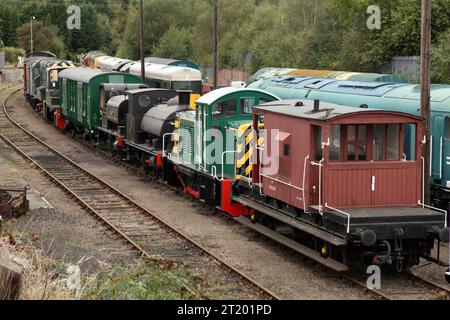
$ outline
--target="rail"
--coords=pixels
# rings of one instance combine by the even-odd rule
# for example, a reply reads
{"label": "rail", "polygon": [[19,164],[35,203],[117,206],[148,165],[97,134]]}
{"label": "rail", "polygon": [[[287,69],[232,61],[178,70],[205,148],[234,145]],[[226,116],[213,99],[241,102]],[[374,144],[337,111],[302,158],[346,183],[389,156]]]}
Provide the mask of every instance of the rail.
{"label": "rail", "polygon": [[[113,186],[92,173],[83,168],[56,149],[40,139],[17,122],[8,113],[6,107],[6,101],[13,93],[4,98],[2,107],[0,113],[4,113],[7,119],[18,129],[22,131],[33,141],[38,145],[49,151],[49,154],[54,155],[61,161],[83,177],[87,177],[92,184],[101,189],[107,190],[119,201],[125,205],[137,215],[142,215],[148,219],[158,227],[166,231],[181,243],[187,242],[196,250],[189,253],[189,258],[195,253],[201,257],[205,256],[209,259],[213,259],[218,262],[219,267],[222,267],[241,278],[240,283],[244,280],[250,285],[255,287],[258,292],[271,299],[280,299],[277,295],[234,267],[189,236],[180,231],[175,227],[139,204]],[[84,198],[83,194],[78,194],[76,190],[60,179],[55,174],[59,167],[46,166],[38,160],[32,158],[28,152],[18,147],[13,141],[3,134],[0,134],[0,138],[4,141],[27,160],[33,164],[54,181],[59,186],[70,194],[87,210],[92,213],[110,228],[124,239],[151,261],[159,261],[159,258],[151,254],[148,249],[144,249],[143,244],[137,242],[135,236],[129,233],[125,230],[124,225],[120,225],[120,221],[114,220],[114,216],[108,216],[111,209],[106,210],[102,207],[96,209],[89,199]],[[75,174],[71,179],[80,182],[79,175]],[[199,268],[195,263],[196,259],[188,263],[192,263],[194,267]],[[144,235],[149,235],[148,241],[153,240],[148,233],[143,234]],[[217,265],[214,262],[211,266]],[[170,252],[166,254],[170,256]]]}

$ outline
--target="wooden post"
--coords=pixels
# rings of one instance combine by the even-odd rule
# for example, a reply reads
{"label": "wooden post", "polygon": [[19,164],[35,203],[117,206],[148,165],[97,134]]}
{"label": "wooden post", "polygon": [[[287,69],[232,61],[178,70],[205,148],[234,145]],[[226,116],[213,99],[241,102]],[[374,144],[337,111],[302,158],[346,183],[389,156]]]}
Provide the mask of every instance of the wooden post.
{"label": "wooden post", "polygon": [[144,0],[140,0],[140,50],[141,70],[141,75],[143,83],[145,83],[145,54],[144,33]]}
{"label": "wooden post", "polygon": [[430,154],[433,148],[430,144],[431,141],[430,136],[430,114],[431,78],[430,74],[431,64],[430,52],[431,42],[431,0],[422,0],[421,36],[421,74],[420,78],[421,86],[421,115],[424,119],[424,124],[423,129],[426,142],[423,146],[422,151],[422,155],[425,161],[425,178],[424,182],[425,186],[425,199],[423,199],[425,204],[430,205],[431,200],[430,189],[430,175],[432,163],[430,163]]}
{"label": "wooden post", "polygon": [[21,285],[21,280],[22,270],[17,264],[2,257],[0,252],[0,300],[17,300],[19,297]]}
{"label": "wooden post", "polygon": [[218,1],[220,0],[213,0],[213,83],[214,89],[217,89],[218,85],[218,32]]}

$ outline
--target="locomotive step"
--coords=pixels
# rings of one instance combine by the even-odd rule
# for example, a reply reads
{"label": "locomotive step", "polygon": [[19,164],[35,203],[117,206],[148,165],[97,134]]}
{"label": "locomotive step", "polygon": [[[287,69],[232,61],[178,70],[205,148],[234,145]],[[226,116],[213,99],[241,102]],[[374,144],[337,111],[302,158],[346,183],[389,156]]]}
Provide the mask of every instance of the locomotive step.
{"label": "locomotive step", "polygon": [[233,200],[245,206],[253,209],[264,214],[304,232],[312,235],[337,247],[343,247],[347,245],[346,240],[335,236],[327,232],[321,230],[315,227],[286,215],[273,209],[246,198],[240,197],[233,197]]}
{"label": "locomotive step", "polygon": [[348,271],[348,267],[345,265],[335,260],[329,258],[325,258],[315,251],[278,233],[275,232],[270,229],[258,224],[254,224],[247,218],[243,217],[234,218],[235,220],[245,226],[293,250],[321,264],[338,272],[344,272]]}

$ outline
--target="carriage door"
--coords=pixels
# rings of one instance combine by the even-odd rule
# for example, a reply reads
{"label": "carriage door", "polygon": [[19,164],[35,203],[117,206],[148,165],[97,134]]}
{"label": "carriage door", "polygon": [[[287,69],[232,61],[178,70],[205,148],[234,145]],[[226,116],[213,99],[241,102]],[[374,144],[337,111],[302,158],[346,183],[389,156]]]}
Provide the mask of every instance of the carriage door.
{"label": "carriage door", "polygon": [[442,172],[441,185],[442,185],[446,188],[450,188],[450,117],[446,117],[445,120],[445,125],[443,139],[442,153],[441,157],[442,161],[442,167],[443,165]]}
{"label": "carriage door", "polygon": [[443,160],[448,160],[443,159],[444,137],[444,127],[446,118],[442,116],[433,116],[433,122],[431,128],[431,134],[432,140],[430,148],[431,156],[431,182],[436,184],[440,184],[443,176]]}
{"label": "carriage door", "polygon": [[84,108],[83,103],[83,83],[81,82],[77,82],[77,99],[76,114],[76,118],[79,124],[84,124],[83,119]]}

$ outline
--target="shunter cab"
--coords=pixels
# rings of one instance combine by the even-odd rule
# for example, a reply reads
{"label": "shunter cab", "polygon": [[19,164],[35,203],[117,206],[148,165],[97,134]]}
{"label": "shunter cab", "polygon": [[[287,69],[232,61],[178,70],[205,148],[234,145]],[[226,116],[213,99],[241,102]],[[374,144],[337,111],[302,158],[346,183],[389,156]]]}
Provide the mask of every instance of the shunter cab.
{"label": "shunter cab", "polygon": [[[244,133],[251,132],[252,120],[252,108],[262,103],[278,100],[278,98],[261,90],[229,87],[218,89],[207,94],[196,101],[197,106],[195,110],[179,113],[175,122],[174,146],[169,156],[176,165],[177,180],[183,185],[185,192],[209,204],[219,207],[225,212],[234,216],[242,215],[243,211],[240,205],[233,206],[230,202],[231,186],[239,172],[245,170],[244,166],[250,156],[245,147],[239,146],[239,141],[245,140]],[[251,139],[247,139],[249,144]]]}
{"label": "shunter cab", "polygon": [[[445,211],[423,205],[423,177],[424,173],[421,154],[422,119],[409,114],[380,110],[360,109],[339,105],[321,103],[317,101],[278,101],[254,107],[254,125],[257,140],[264,136],[264,145],[259,150],[253,172],[251,188],[253,197],[258,196],[264,207],[239,195],[235,200],[259,213],[252,217],[254,221],[264,221],[264,216],[270,218],[272,227],[280,222],[302,230],[300,221],[315,225],[321,229],[332,233],[333,237],[322,236],[322,240],[338,246],[355,245],[362,246],[361,251],[368,249],[377,252],[373,247],[383,242],[383,250],[399,253],[397,260],[401,268],[405,259],[400,253],[407,250],[407,241],[422,241],[424,253],[429,254],[435,239],[448,242],[448,232]],[[414,151],[408,160],[404,154],[405,139],[411,139]],[[413,134],[404,134],[407,126],[414,126]],[[265,134],[257,122],[264,121]],[[418,254],[412,258],[415,263],[418,259]]]}

